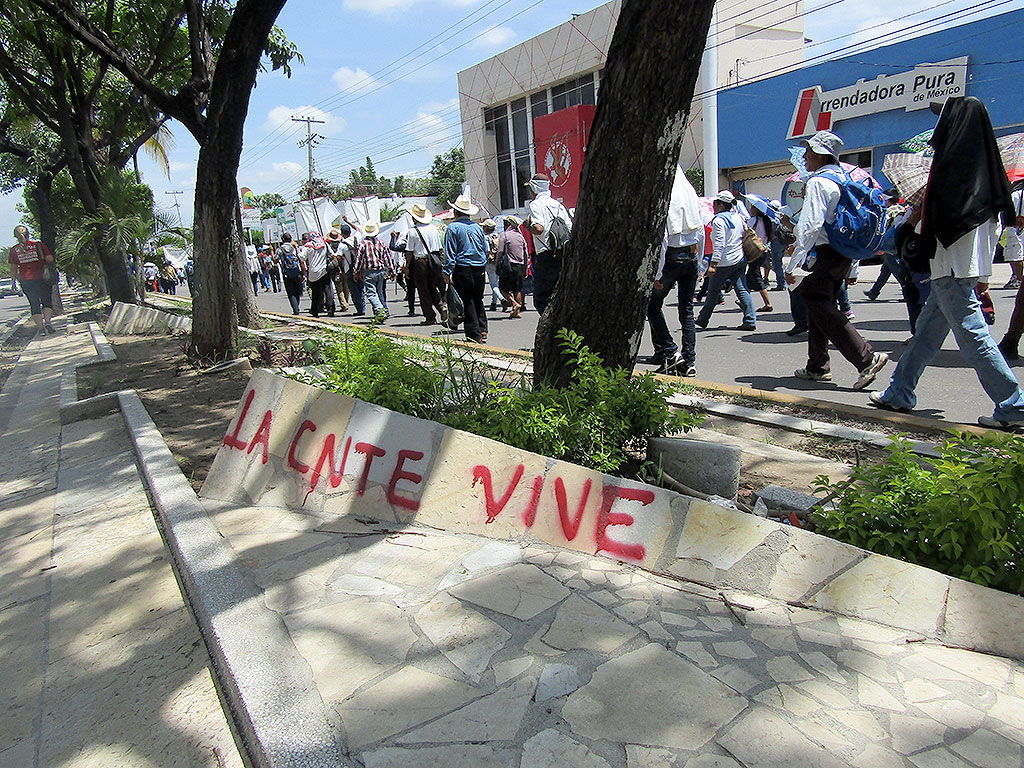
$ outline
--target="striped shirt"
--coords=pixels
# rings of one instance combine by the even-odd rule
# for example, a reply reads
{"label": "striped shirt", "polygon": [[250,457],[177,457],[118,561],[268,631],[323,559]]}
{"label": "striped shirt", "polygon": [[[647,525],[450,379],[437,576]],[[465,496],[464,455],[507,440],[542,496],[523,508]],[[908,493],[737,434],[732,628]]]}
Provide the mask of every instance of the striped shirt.
{"label": "striped shirt", "polygon": [[375,237],[367,237],[360,242],[354,271],[360,272],[380,270],[393,271],[393,262],[388,245],[380,241]]}

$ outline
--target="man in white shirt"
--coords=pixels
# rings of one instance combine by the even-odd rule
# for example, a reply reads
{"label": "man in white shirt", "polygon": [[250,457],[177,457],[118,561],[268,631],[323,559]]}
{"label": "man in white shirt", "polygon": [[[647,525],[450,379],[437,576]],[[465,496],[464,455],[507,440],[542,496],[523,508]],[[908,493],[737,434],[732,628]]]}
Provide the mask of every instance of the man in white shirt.
{"label": "man in white shirt", "polygon": [[436,262],[436,268],[432,268],[431,254],[436,254],[436,259],[443,260],[443,245],[438,230],[433,224],[433,215],[424,205],[417,203],[412,206],[410,214],[414,224],[399,238],[399,244],[406,254],[411,277],[419,297],[420,306],[425,318],[421,325],[431,325],[437,322],[436,315],[440,314],[442,322],[447,321],[447,311],[443,300],[444,286],[441,271],[441,261]]}
{"label": "man in white shirt", "polygon": [[311,317],[319,317],[321,311],[326,310],[329,317],[334,317],[336,313],[333,291],[327,269],[327,245],[320,232],[309,232],[304,235],[303,247],[300,251],[300,257],[306,265],[307,273],[307,280],[311,290]]}
{"label": "man in white shirt", "polygon": [[734,284],[743,312],[743,321],[737,330],[752,331],[756,329],[756,316],[754,306],[744,278],[746,266],[742,243],[745,220],[734,208],[736,199],[730,191],[720,191],[712,204],[715,212],[711,227],[711,235],[713,250],[705,279],[710,281],[705,302],[695,322],[696,326],[705,329],[714,310],[720,301],[723,287],[730,281]]}
{"label": "man in white shirt", "polygon": [[917,405],[916,384],[952,330],[963,358],[974,368],[981,384],[995,406],[992,417],[982,416],[977,421],[982,426],[1024,432],[1024,393],[989,332],[976,293],[987,290],[1001,220],[1008,225],[1016,223],[1007,181],[985,106],[974,97],[951,97],[942,105],[932,104],[932,109],[941,113],[930,143],[936,150],[925,196],[921,240],[926,254],[932,251],[930,294],[917,320],[915,332],[885,391],[868,396],[874,406],[891,410],[909,410]]}
{"label": "man in white shirt", "polygon": [[[647,361],[659,366],[658,371],[665,373],[677,373],[684,376],[695,376],[695,331],[693,311],[693,298],[698,276],[698,262],[704,251],[704,226],[697,194],[685,175],[685,169],[679,163],[672,189],[666,226],[666,248],[650,300],[647,313],[655,354]],[[681,327],[681,352],[674,342],[668,329],[663,310],[664,301],[674,285],[678,285],[678,310]]]}
{"label": "man in white shirt", "polygon": [[[795,231],[796,242],[790,248],[791,257],[785,271],[790,290],[797,291],[806,304],[808,331],[808,361],[805,368],[797,369],[793,374],[798,378],[816,381],[830,381],[832,377],[828,349],[829,341],[860,373],[852,388],[859,390],[868,386],[888,361],[887,354],[874,352],[837,305],[837,296],[843,284],[855,274],[857,265],[830,247],[826,225],[834,221],[841,192],[839,185],[830,176],[842,178],[847,174],[839,164],[838,155],[844,142],[830,131],[820,131],[804,142],[807,170],[813,174],[806,183],[804,202]],[[794,270],[806,264],[812,271],[798,282]]]}
{"label": "man in white shirt", "polygon": [[532,233],[535,253],[533,268],[534,282],[534,305],[538,312],[543,313],[557,284],[562,265],[560,260],[553,255],[548,240],[548,232],[552,222],[556,216],[564,220],[571,230],[572,224],[571,217],[562,203],[552,197],[550,191],[550,180],[544,175],[539,173],[534,175],[527,184],[534,196],[529,204],[530,214],[525,222]]}
{"label": "man in white shirt", "polygon": [[[1024,273],[1024,245],[1022,245],[1021,228],[1016,222],[1014,226],[1005,227],[1006,239],[1004,249],[1004,261],[1010,264],[1012,272],[1010,280],[1002,287],[1006,289],[1019,289],[1022,284],[1022,273]],[[1024,216],[1024,188],[1014,185],[1019,187],[1011,192],[1011,198],[1018,223]]]}

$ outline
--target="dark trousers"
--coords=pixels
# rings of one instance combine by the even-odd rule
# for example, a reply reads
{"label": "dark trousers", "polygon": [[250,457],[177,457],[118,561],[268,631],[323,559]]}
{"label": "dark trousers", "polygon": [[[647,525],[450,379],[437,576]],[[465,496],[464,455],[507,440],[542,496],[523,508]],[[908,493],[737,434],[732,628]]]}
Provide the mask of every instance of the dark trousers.
{"label": "dark trousers", "polygon": [[411,269],[411,279],[416,289],[419,299],[420,306],[424,316],[429,323],[436,323],[436,310],[439,310],[442,296],[441,287],[432,269],[428,258],[417,258],[412,260]]}
{"label": "dark trousers", "polygon": [[325,310],[329,316],[334,316],[336,313],[332,284],[329,276],[326,273],[317,280],[310,283],[311,291],[312,291],[311,304],[311,316],[318,317],[321,312]]}
{"label": "dark trousers", "polygon": [[535,255],[533,265],[534,286],[533,290],[534,300],[534,305],[538,313],[543,313],[558,282],[562,266],[561,260],[554,258],[550,251],[541,251]]}
{"label": "dark trousers", "polygon": [[695,361],[695,331],[693,311],[693,301],[698,275],[698,264],[696,255],[683,248],[669,248],[666,253],[665,266],[660,280],[661,290],[655,289],[650,300],[647,313],[655,354],[660,355],[667,359],[671,358],[679,349],[672,339],[663,313],[663,303],[673,286],[678,286],[678,312],[682,330],[681,334],[682,358],[686,365],[693,365]]}
{"label": "dark trousers", "polygon": [[873,350],[837,305],[837,298],[852,264],[825,244],[816,247],[817,257],[810,274],[804,277],[797,289],[806,304],[809,331],[808,340],[808,359],[807,370],[814,373],[828,372],[830,368],[828,349],[829,341],[859,372],[867,367],[873,359]]}
{"label": "dark trousers", "polygon": [[466,337],[473,341],[481,341],[487,332],[487,319],[485,311],[483,298],[486,279],[485,267],[461,266],[456,265],[451,276],[452,284],[463,302],[465,314],[464,327]]}
{"label": "dark trousers", "polygon": [[301,276],[290,277],[286,275],[284,278],[284,285],[292,310],[292,314],[299,314],[300,300],[303,290],[303,281]]}
{"label": "dark trousers", "polygon": [[365,302],[364,291],[362,282],[356,280],[352,269],[349,269],[346,274],[349,290],[355,310],[355,314],[361,316],[365,315]]}
{"label": "dark trousers", "polygon": [[275,265],[270,271],[269,273],[274,292],[279,292],[281,287],[281,280],[277,265]]}

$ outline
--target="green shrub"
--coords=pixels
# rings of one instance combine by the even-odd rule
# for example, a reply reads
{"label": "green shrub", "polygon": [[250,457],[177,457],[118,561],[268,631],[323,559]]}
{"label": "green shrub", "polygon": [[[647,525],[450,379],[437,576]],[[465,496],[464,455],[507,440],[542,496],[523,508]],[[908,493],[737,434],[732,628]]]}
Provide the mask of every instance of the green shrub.
{"label": "green shrub", "polygon": [[895,438],[885,462],[856,468],[849,483],[832,483],[825,475],[817,479],[816,490],[837,493],[837,508],[817,511],[811,516],[818,532],[871,551],[916,563],[976,583],[1024,595],[1024,439],[1014,436],[961,436],[947,440],[940,448],[940,458],[931,461],[931,467],[923,467],[904,438]]}
{"label": "green shrub", "polygon": [[326,345],[322,352],[327,379],[310,383],[403,413],[432,420],[533,452],[607,472],[615,472],[626,462],[629,450],[642,450],[648,438],[692,428],[700,418],[685,412],[676,412],[665,401],[671,390],[649,375],[634,377],[625,369],[605,369],[597,355],[588,349],[579,335],[563,329],[559,334],[563,349],[575,368],[569,387],[562,390],[547,386],[529,388],[524,375],[514,375],[511,382],[491,380],[495,373],[475,360],[472,355],[446,344],[432,349],[409,348],[369,329]]}

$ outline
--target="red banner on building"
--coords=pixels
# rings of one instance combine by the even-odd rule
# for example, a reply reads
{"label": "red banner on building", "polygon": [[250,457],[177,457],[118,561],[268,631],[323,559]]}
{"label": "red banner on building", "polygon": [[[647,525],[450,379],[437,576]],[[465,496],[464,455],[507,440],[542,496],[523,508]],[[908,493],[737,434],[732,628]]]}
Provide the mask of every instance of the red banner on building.
{"label": "red banner on building", "polygon": [[545,173],[551,180],[551,194],[568,208],[574,208],[578,199],[582,166],[596,107],[592,105],[579,105],[534,118],[534,140],[536,151],[536,167],[538,172]]}

